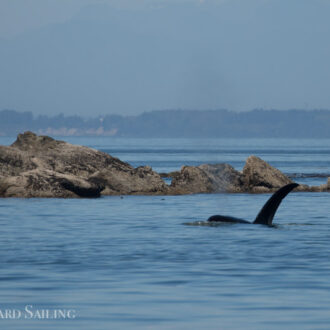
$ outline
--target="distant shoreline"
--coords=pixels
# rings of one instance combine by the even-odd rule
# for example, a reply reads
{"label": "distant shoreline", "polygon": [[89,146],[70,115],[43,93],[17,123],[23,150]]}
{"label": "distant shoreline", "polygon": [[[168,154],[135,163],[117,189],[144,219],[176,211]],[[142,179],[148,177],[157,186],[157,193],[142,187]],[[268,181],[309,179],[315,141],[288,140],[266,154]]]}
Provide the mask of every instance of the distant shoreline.
{"label": "distant shoreline", "polygon": [[330,138],[330,110],[266,110],[260,109],[244,112],[236,112],[225,110],[166,110],[146,112],[133,116],[126,116],[110,114],[87,119],[79,116],[66,116],[62,114],[51,116],[42,115],[36,116],[31,112],[18,112],[14,110],[0,110],[0,136],[14,136],[23,131],[31,130],[39,134],[57,137],[77,136],[96,137],[159,138],[281,138],[294,138],[325,139]]}

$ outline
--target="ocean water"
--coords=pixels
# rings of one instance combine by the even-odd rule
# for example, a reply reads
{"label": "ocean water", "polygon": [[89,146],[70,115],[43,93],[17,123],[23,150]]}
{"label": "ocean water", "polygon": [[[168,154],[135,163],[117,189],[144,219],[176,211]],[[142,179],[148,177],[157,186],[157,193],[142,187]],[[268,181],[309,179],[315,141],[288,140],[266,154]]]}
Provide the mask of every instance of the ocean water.
{"label": "ocean water", "polygon": [[[182,196],[112,196],[93,199],[0,199],[0,329],[244,329],[330,329],[330,193],[293,193],[289,194],[282,203],[274,219],[275,227],[244,224],[226,224],[218,226],[191,226],[184,223],[205,220],[212,214],[225,214],[252,220],[270,195],[234,194],[201,194]],[[297,182],[311,184],[325,183],[330,171],[330,140],[200,139],[159,139],[65,138],[68,142],[89,146],[109,153],[135,166],[148,165],[161,172],[177,171],[183,164],[191,165],[226,162],[238,169],[243,169],[245,158],[252,154],[259,156],[286,173],[295,176]],[[10,144],[14,139],[0,138],[0,144]]]}

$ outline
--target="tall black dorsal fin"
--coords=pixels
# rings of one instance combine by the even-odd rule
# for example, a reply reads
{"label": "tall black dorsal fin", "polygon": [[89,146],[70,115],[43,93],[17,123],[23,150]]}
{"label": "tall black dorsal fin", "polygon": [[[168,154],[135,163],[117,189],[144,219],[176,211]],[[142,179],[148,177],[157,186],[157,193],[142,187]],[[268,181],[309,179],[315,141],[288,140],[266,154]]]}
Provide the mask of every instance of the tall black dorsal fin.
{"label": "tall black dorsal fin", "polygon": [[287,195],[290,192],[300,184],[293,183],[284,186],[274,193],[265,204],[262,209],[261,209],[254,222],[254,224],[257,224],[272,225],[272,222],[277,209],[279,206],[281,202]]}

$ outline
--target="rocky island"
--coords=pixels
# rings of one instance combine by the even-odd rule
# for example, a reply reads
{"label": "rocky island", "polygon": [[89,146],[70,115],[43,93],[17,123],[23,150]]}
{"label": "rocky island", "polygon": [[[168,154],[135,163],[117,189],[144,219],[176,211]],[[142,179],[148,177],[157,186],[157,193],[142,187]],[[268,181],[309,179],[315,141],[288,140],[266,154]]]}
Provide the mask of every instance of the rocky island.
{"label": "rocky island", "polygon": [[[197,166],[182,166],[180,171],[161,175],[147,166],[135,168],[130,165],[106,153],[87,147],[75,145],[46,136],[38,136],[30,131],[23,134],[19,134],[16,141],[11,146],[0,146],[0,197],[48,197],[63,198],[86,197],[98,197],[102,195],[173,195],[199,193],[215,193],[219,192],[238,193],[266,193],[274,191],[283,185],[293,182],[290,178],[258,157],[254,156],[248,157],[242,172],[236,170],[228,164],[205,164]],[[330,191],[330,178],[326,184],[314,187],[303,185],[299,186],[296,190],[305,191]],[[161,177],[168,176],[172,178],[172,183],[168,186]]]}

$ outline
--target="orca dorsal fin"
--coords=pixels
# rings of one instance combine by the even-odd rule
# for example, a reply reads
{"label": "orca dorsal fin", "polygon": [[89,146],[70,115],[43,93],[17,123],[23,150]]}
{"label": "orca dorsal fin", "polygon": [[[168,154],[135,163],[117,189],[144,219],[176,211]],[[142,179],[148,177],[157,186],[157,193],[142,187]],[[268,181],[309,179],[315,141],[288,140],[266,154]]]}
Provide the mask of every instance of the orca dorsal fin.
{"label": "orca dorsal fin", "polygon": [[279,206],[281,202],[287,195],[289,193],[300,184],[292,183],[287,185],[286,185],[281,188],[273,194],[265,204],[258,214],[254,222],[252,223],[257,224],[272,225],[272,222],[277,209]]}

